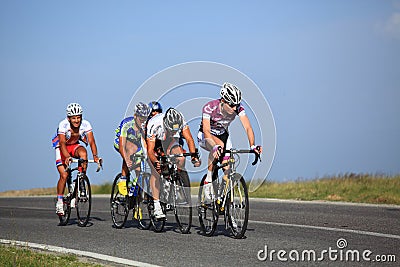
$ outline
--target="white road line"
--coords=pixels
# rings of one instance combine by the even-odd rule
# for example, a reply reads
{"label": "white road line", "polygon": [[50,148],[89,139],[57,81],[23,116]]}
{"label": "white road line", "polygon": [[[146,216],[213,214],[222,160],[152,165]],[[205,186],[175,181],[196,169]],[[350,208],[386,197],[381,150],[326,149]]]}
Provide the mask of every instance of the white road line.
{"label": "white road line", "polygon": [[388,234],[373,232],[359,230],[345,229],[336,228],[306,225],[292,224],[285,223],[271,222],[257,221],[249,220],[249,224],[250,223],[280,226],[290,227],[294,227],[310,229],[339,232],[344,232],[356,234],[373,236],[380,237],[398,239],[400,239],[399,235]]}
{"label": "white road line", "polygon": [[157,265],[154,265],[137,261],[120,258],[101,254],[86,251],[71,249],[55,246],[40,244],[28,242],[3,239],[0,239],[0,243],[9,245],[25,247],[33,248],[48,251],[66,254],[72,254],[80,256],[88,257],[105,261],[112,262],[129,266],[157,267]]}

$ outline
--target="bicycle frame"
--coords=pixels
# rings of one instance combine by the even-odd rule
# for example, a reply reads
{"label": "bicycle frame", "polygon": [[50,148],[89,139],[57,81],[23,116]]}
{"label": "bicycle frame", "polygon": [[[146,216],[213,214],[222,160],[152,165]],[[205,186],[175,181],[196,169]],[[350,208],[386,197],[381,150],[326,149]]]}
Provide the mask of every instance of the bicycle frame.
{"label": "bicycle frame", "polygon": [[[125,224],[131,208],[133,211],[133,219],[138,221],[138,227],[142,229],[147,229],[151,226],[147,222],[146,224],[147,216],[143,216],[143,209],[140,205],[147,205],[144,201],[148,193],[150,175],[146,171],[146,156],[134,154],[129,157],[133,163],[140,159],[140,163],[134,164],[130,169],[125,181],[126,188],[124,193],[121,193],[119,186],[121,175],[121,173],[116,176],[113,183],[110,201],[111,209],[111,214],[114,226],[117,228],[122,228]],[[134,187],[130,188],[128,183],[133,180],[136,180]],[[133,169],[135,173],[131,175]],[[136,173],[136,168],[139,167],[139,168]],[[134,175],[134,179],[130,178]]]}
{"label": "bicycle frame", "polygon": [[[248,153],[252,153],[255,155],[255,159],[252,165],[255,165],[260,158],[258,153],[252,150],[243,150],[232,149],[223,151],[222,155],[229,153],[230,157],[227,161],[222,163],[218,160],[213,161],[212,188],[211,192],[215,192],[210,195],[211,199],[205,202],[204,187],[206,183],[206,175],[204,175],[202,180],[198,198],[199,198],[198,212],[200,223],[200,227],[206,236],[212,236],[216,230],[219,215],[224,215],[225,227],[226,229],[230,228],[234,238],[242,238],[244,235],[247,228],[249,209],[249,204],[247,186],[243,176],[236,171],[236,165],[237,161],[234,156],[235,154]],[[221,183],[218,174],[219,169],[227,168],[231,171],[221,179]]]}
{"label": "bicycle frame", "polygon": [[[182,234],[186,234],[190,231],[192,220],[192,213],[190,189],[190,180],[187,172],[183,170],[180,173],[177,161],[178,157],[184,157],[197,155],[197,150],[196,153],[186,153],[158,156],[162,168],[161,169],[160,179],[164,179],[166,180],[160,184],[164,184],[160,191],[162,195],[165,191],[165,183],[170,183],[173,188],[169,188],[167,198],[165,199],[167,203],[162,203],[166,211],[174,210],[175,219]],[[162,223],[158,223],[153,220],[153,224],[155,231],[162,231],[164,224]],[[188,187],[190,191],[186,191]]]}
{"label": "bicycle frame", "polygon": [[[97,172],[100,170],[102,161],[101,158],[98,164],[95,160],[73,159],[70,164],[65,171],[68,172],[67,184],[68,190],[68,194],[63,198],[64,204],[64,215],[60,216],[59,215],[60,225],[65,225],[68,223],[71,211],[71,206],[72,200],[75,200],[75,207],[77,212],[78,222],[78,226],[86,226],[89,220],[90,213],[91,209],[91,191],[89,179],[83,171],[82,163],[97,163],[98,165]],[[85,203],[86,201],[88,204],[88,210],[84,217],[79,211],[81,203]],[[76,178],[74,181],[72,181],[73,171],[77,171]],[[71,166],[72,163],[78,163],[77,167],[73,168]],[[73,191],[71,193],[71,183],[75,184]],[[86,192],[81,191],[83,187],[85,191],[88,191],[87,195],[85,195]]]}

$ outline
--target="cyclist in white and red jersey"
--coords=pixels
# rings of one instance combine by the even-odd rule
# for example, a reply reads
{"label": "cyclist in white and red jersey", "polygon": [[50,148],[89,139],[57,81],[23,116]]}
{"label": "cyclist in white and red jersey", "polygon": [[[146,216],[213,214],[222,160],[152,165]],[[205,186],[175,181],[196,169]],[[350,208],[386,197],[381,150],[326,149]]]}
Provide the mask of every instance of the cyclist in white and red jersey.
{"label": "cyclist in white and red jersey", "polygon": [[[174,108],[169,108],[164,115],[162,112],[157,114],[148,121],[147,130],[147,139],[146,137],[148,157],[155,168],[151,168],[152,172],[150,182],[150,186],[152,191],[154,202],[154,214],[156,219],[165,219],[165,215],[161,208],[159,197],[159,174],[161,166],[156,156],[164,153],[168,155],[173,154],[179,154],[183,153],[183,138],[186,140],[190,153],[193,153],[192,162],[195,167],[199,167],[201,162],[200,162],[199,157],[196,151],[195,144],[188,125],[184,121],[182,114]],[[184,169],[184,158],[178,158],[178,168]]]}
{"label": "cyclist in white and red jersey", "polygon": [[[56,134],[52,140],[53,146],[55,148],[56,156],[56,164],[60,177],[57,186],[57,194],[56,213],[60,215],[64,215],[63,204],[63,195],[68,174],[65,170],[73,158],[81,158],[87,160],[87,153],[86,148],[79,143],[81,141],[87,146],[89,143],[93,156],[93,158],[98,164],[100,159],[97,154],[97,148],[91,125],[88,121],[82,119],[82,107],[77,103],[72,103],[68,105],[66,111],[68,117],[60,122]],[[83,171],[86,173],[87,163],[82,163]]]}
{"label": "cyclist in white and red jersey", "polygon": [[[205,104],[202,110],[202,119],[198,135],[198,141],[200,146],[206,150],[210,151],[208,163],[208,170],[204,188],[206,197],[210,197],[209,195],[212,178],[212,161],[220,157],[220,153],[225,149],[232,149],[232,143],[229,137],[229,133],[228,128],[231,122],[238,116],[243,126],[248,138],[250,148],[258,153],[262,153],[262,146],[255,146],[255,139],[253,130],[244,108],[241,104],[241,92],[238,87],[230,83],[225,82],[221,88],[220,93],[221,97],[220,99],[212,100]],[[229,160],[229,154],[227,154],[223,157],[223,161]],[[227,175],[229,170],[225,169],[225,175]]]}

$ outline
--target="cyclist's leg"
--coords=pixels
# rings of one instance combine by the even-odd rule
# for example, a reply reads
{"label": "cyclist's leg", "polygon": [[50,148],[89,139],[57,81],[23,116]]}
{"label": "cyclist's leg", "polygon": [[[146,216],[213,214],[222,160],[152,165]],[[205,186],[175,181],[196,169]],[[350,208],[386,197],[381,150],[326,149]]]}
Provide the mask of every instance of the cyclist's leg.
{"label": "cyclist's leg", "polygon": [[65,160],[65,158],[61,155],[59,146],[55,149],[56,157],[56,166],[59,173],[59,179],[57,185],[57,198],[56,209],[56,213],[62,215],[64,214],[63,205],[63,198],[66,182],[68,177],[68,173],[64,170],[66,170],[66,166],[63,164]]}
{"label": "cyclist's leg", "polygon": [[[73,153],[70,153],[76,158],[80,158],[86,160],[88,159],[87,155],[87,151],[86,148],[80,145],[76,145],[74,148]],[[86,173],[87,166],[87,162],[83,162],[82,165],[83,173]]]}

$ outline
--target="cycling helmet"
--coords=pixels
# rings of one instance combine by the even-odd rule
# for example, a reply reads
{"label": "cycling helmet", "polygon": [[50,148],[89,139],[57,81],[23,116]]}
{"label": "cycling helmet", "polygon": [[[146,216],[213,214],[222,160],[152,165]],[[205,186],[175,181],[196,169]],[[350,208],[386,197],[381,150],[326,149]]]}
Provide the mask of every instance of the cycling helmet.
{"label": "cycling helmet", "polygon": [[70,103],[67,107],[66,111],[67,113],[68,118],[69,116],[73,116],[82,115],[83,111],[82,112],[82,107],[77,103]]}
{"label": "cycling helmet", "polygon": [[137,116],[144,117],[148,117],[151,111],[150,107],[146,104],[142,102],[139,102],[139,103],[135,105],[134,112],[135,115]]}
{"label": "cycling helmet", "polygon": [[225,82],[221,88],[220,93],[221,96],[228,104],[233,105],[239,105],[241,101],[241,92],[239,88],[231,83]]}
{"label": "cycling helmet", "polygon": [[155,112],[154,111],[161,113],[162,111],[162,107],[160,103],[156,101],[151,101],[149,104],[149,106],[151,110],[151,112]]}
{"label": "cycling helmet", "polygon": [[179,131],[183,126],[183,116],[180,112],[173,108],[169,108],[165,114],[163,120],[164,127],[169,131]]}

